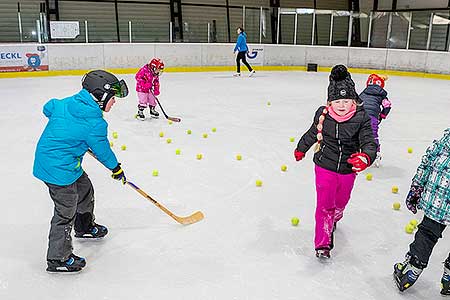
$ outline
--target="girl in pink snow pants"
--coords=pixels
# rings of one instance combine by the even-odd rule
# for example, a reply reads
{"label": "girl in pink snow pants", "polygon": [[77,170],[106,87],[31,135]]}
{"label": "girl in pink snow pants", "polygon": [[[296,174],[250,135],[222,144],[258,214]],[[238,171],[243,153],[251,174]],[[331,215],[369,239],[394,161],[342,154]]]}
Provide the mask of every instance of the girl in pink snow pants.
{"label": "girl in pink snow pants", "polygon": [[333,234],[337,223],[343,216],[343,212],[350,198],[356,176],[356,172],[360,172],[369,167],[376,157],[377,144],[374,140],[370,118],[359,103],[359,97],[355,90],[353,81],[345,66],[337,65],[331,71],[328,95],[327,106],[321,106],[316,112],[313,123],[310,128],[301,138],[294,152],[295,157],[297,161],[303,159],[307,151],[316,143],[316,149],[314,157],[316,181],[317,203],[315,215],[315,242],[316,256],[320,258],[330,258],[330,250],[334,247]]}
{"label": "girl in pink snow pants", "polygon": [[148,106],[150,110],[151,117],[158,118],[160,114],[155,110],[156,104],[156,98],[160,93],[159,75],[163,72],[164,68],[164,63],[158,58],[153,58],[150,62],[142,67],[135,76],[136,82],[136,89],[138,97],[139,102],[138,106],[138,110],[136,118],[140,120],[145,120],[144,109]]}

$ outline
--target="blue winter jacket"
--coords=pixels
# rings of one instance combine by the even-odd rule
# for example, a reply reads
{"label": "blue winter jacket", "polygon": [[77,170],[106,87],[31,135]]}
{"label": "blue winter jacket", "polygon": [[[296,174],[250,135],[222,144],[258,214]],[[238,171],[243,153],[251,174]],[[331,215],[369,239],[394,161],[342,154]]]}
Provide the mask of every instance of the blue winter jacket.
{"label": "blue winter jacket", "polygon": [[385,118],[389,114],[391,107],[383,107],[383,100],[387,99],[387,91],[381,87],[377,85],[368,85],[364,90],[359,96],[363,103],[364,108],[369,116],[379,119],[381,113]]}
{"label": "blue winter jacket", "polygon": [[246,32],[241,32],[238,37],[237,40],[236,45],[234,49],[234,51],[243,52],[247,52],[248,50],[247,43],[246,41],[247,37],[245,33]]}
{"label": "blue winter jacket", "polygon": [[39,179],[45,182],[61,186],[69,185],[73,183],[83,174],[82,163],[83,157],[89,148],[91,149],[100,162],[109,169],[113,169],[117,166],[118,162],[115,155],[112,151],[107,136],[107,123],[103,118],[102,111],[91,95],[87,90],[82,89],[78,94],[62,99],[51,99],[44,105],[43,112],[49,120],[40,138],[36,148],[33,171],[33,175]]}

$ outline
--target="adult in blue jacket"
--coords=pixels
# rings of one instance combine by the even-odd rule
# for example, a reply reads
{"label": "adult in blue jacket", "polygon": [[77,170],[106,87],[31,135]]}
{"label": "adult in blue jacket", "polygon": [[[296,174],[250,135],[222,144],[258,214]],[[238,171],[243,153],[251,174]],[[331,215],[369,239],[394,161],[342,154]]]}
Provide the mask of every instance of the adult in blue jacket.
{"label": "adult in blue jacket", "polygon": [[234,53],[237,54],[236,57],[237,72],[233,75],[236,76],[240,76],[240,60],[243,60],[242,61],[249,71],[250,72],[249,77],[253,76],[255,72],[246,60],[246,55],[248,51],[248,48],[246,40],[247,38],[246,34],[243,28],[238,26],[237,30],[238,38],[234,49]]}
{"label": "adult in blue jacket", "polygon": [[44,114],[49,120],[40,138],[36,148],[33,172],[34,176],[41,180],[48,186],[50,195],[54,203],[54,215],[51,222],[47,255],[47,272],[79,272],[86,264],[85,259],[72,254],[71,228],[75,227],[75,236],[81,238],[101,238],[107,234],[107,227],[94,223],[94,192],[92,184],[88,176],[82,168],[83,157],[87,151],[91,151],[101,163],[112,171],[112,177],[125,183],[126,177],[111,148],[107,136],[107,123],[103,117],[103,112],[109,112],[115,102],[115,97],[124,97],[129,93],[125,82],[112,74],[102,70],[95,70],[86,74],[82,81],[83,89],[75,95],[62,99],[52,99],[46,103],[43,110]]}

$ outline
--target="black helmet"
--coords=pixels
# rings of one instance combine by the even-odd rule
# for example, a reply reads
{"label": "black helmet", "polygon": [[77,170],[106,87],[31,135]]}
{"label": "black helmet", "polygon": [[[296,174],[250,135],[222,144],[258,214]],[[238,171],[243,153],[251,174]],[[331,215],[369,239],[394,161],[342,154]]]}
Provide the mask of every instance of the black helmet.
{"label": "black helmet", "polygon": [[92,94],[101,109],[104,110],[108,101],[114,96],[121,98],[128,96],[128,88],[124,80],[120,80],[114,75],[106,71],[102,70],[95,70],[89,72],[85,74],[82,80],[82,87]]}

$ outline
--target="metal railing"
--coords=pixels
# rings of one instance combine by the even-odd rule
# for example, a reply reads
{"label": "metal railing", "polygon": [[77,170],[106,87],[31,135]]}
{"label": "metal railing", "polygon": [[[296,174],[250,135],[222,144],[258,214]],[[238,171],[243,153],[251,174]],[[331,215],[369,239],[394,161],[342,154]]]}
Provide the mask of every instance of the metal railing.
{"label": "metal railing", "polygon": [[[229,8],[230,18],[225,17],[225,7],[211,7],[190,5],[184,9],[182,28],[177,28],[170,21],[169,5],[158,5],[162,12],[160,16],[146,17],[146,11],[137,17],[131,7],[119,6],[117,21],[114,15],[98,20],[92,16],[85,18],[68,13],[61,15],[68,21],[78,21],[79,33],[75,38],[52,38],[45,13],[29,9],[18,9],[16,18],[17,26],[16,37],[13,32],[8,36],[0,34],[0,42],[35,42],[44,43],[48,42],[63,43],[79,42],[83,43],[96,42],[201,42],[209,43],[222,42],[234,42],[236,37],[235,29],[239,26],[244,26],[248,36],[248,43],[314,45],[411,49],[449,51],[450,17],[450,9],[407,11],[375,11],[368,13],[334,10],[323,10],[307,8],[278,8],[235,6]],[[102,11],[102,14],[113,13],[113,9]],[[145,6],[137,8],[141,11]]]}

